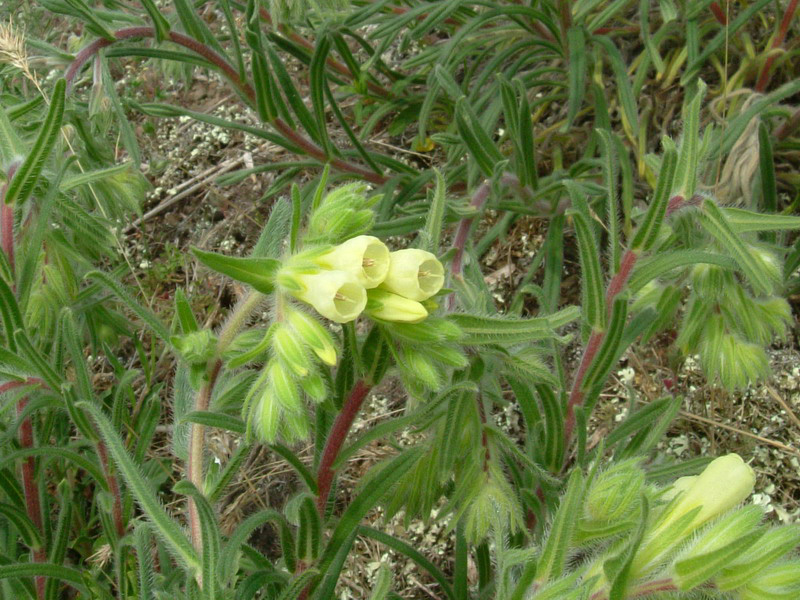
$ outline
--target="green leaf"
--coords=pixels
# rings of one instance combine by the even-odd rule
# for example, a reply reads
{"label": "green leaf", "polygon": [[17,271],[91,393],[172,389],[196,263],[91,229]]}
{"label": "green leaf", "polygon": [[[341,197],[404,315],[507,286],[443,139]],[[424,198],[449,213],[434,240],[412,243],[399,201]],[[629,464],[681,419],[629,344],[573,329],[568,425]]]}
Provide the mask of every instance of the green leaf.
{"label": "green leaf", "polygon": [[235,433],[244,434],[246,429],[245,423],[239,418],[221,413],[208,411],[194,411],[185,415],[177,421],[178,423],[189,422],[233,432]]}
{"label": "green leaf", "polygon": [[629,291],[634,294],[642,289],[646,284],[679,268],[701,264],[711,264],[732,270],[736,269],[736,262],[727,255],[699,250],[687,249],[689,250],[675,250],[656,254],[638,261],[627,286]]}
{"label": "green leaf", "polygon": [[744,233],[754,231],[791,231],[800,229],[800,217],[796,216],[779,214],[765,214],[737,208],[721,208],[727,222],[735,233]]}
{"label": "green leaf", "polygon": [[609,600],[624,600],[628,597],[627,592],[632,575],[631,571],[634,559],[644,537],[648,524],[649,505],[647,498],[643,493],[642,497],[641,512],[639,519],[639,526],[635,535],[622,553],[613,559],[604,563],[603,567],[608,578],[610,570],[615,570],[609,594]]}
{"label": "green leaf", "polygon": [[169,330],[158,318],[153,312],[139,304],[127,291],[124,286],[107,274],[100,271],[91,271],[83,277],[88,280],[95,280],[111,291],[119,300],[148,325],[153,333],[154,333],[166,343],[169,344],[170,336]]}
{"label": "green leaf", "polygon": [[315,477],[298,456],[288,448],[281,444],[274,444],[269,447],[285,459],[295,470],[305,483],[311,493],[316,494],[318,489]]}
{"label": "green leaf", "polygon": [[[141,153],[134,129],[123,107],[116,89],[115,82],[111,75],[106,57],[102,53],[97,57],[100,65],[102,83],[104,92],[109,100],[112,108],[116,117],[116,121],[123,144],[136,168],[139,169],[141,162]],[[129,166],[124,164],[119,166],[126,168]],[[147,0],[149,3],[153,0]]]}
{"label": "green leaf", "polygon": [[634,252],[647,251],[652,247],[658,237],[672,191],[677,169],[677,153],[673,143],[669,138],[664,138],[665,151],[654,195],[651,201],[646,214],[639,226],[632,242],[631,247]]}
{"label": "green leaf", "polygon": [[413,561],[421,568],[427,572],[439,585],[445,596],[450,600],[456,600],[455,594],[448,578],[444,573],[415,548],[403,541],[383,532],[367,526],[359,526],[357,531],[359,535],[371,538],[404,555]]}
{"label": "green leaf", "polygon": [[565,123],[561,130],[566,132],[572,124],[583,104],[586,86],[587,59],[585,34],[583,28],[575,26],[570,28],[567,33],[567,41],[569,57],[568,66],[568,86],[567,117]]}
{"label": "green leaf", "polygon": [[[761,199],[761,208],[767,213],[775,213],[777,210],[777,188],[772,144],[767,126],[762,121],[759,125],[758,135],[759,141],[759,166],[761,181],[762,198]],[[773,242],[775,241],[775,235],[769,235],[766,239]],[[798,220],[798,227],[800,227],[800,218]]]}
{"label": "green leaf", "polygon": [[710,57],[722,47],[731,39],[735,39],[736,33],[741,27],[752,20],[754,16],[766,6],[772,0],[756,0],[739,12],[736,18],[718,31],[714,38],[704,43],[703,50],[695,59],[690,62],[683,74],[680,81],[681,86],[685,87],[695,78],[702,67],[708,63]]}
{"label": "green leaf", "polygon": [[484,176],[490,178],[494,173],[496,165],[505,160],[490,135],[486,132],[465,98],[461,98],[457,103],[455,113],[457,127],[464,143]]}
{"label": "green leaf", "polygon": [[10,504],[4,503],[0,503],[0,513],[16,530],[24,544],[34,551],[39,550],[42,546],[42,540],[41,535],[38,529],[28,516],[24,510]]}
{"label": "green leaf", "polygon": [[222,550],[219,561],[219,576],[223,585],[228,585],[236,575],[238,558],[241,552],[242,547],[253,532],[266,523],[273,522],[282,530],[286,529],[286,534],[290,536],[289,526],[284,516],[280,513],[272,509],[266,509],[251,515],[237,526]]}
{"label": "green leaf", "polygon": [[607,331],[602,341],[599,349],[594,359],[585,374],[581,387],[582,391],[588,391],[594,385],[605,381],[615,364],[626,323],[627,316],[628,298],[624,295],[620,295],[613,301],[612,312]]}
{"label": "green leaf", "polygon": [[428,191],[428,200],[430,204],[424,229],[420,235],[420,248],[438,255],[441,241],[441,237],[444,229],[444,218],[446,207],[446,186],[444,178],[439,170],[434,169],[436,179],[436,183],[433,191]]}
{"label": "green leaf", "polygon": [[155,600],[155,596],[153,588],[153,584],[155,580],[155,572],[152,555],[150,529],[149,524],[138,522],[134,530],[133,537],[134,546],[136,550],[139,579],[139,600]]}
{"label": "green leaf", "polygon": [[327,131],[325,112],[326,63],[331,45],[329,36],[323,36],[317,40],[309,70],[309,89],[317,127],[322,134],[321,139],[323,150],[327,156],[331,156],[333,152],[333,147]]}
{"label": "green leaf", "polygon": [[554,518],[553,523],[543,547],[539,562],[536,579],[543,584],[557,579],[562,576],[578,520],[575,515],[580,514],[583,498],[584,483],[582,474],[579,469],[574,469],[569,479],[566,492],[562,499]]}
{"label": "green leaf", "polygon": [[343,513],[332,533],[319,562],[319,571],[326,574],[315,598],[327,598],[329,593],[332,593],[339,576],[339,571],[331,569],[338,552],[342,550],[348,552],[360,522],[363,518],[407,471],[412,468],[423,452],[423,448],[412,448],[403,452],[383,465],[376,475],[368,480],[360,492]]}
{"label": "green leaf", "polygon": [[745,245],[740,236],[736,233],[728,222],[725,215],[712,199],[704,199],[700,222],[703,226],[720,244],[727,251],[731,254],[739,267],[755,290],[765,295],[771,295],[774,289],[774,284],[763,270],[759,262]]}
{"label": "green leaf", "polygon": [[125,449],[119,436],[106,416],[95,406],[87,402],[79,402],[77,407],[90,412],[111,454],[131,492],[144,513],[153,524],[155,532],[165,541],[172,552],[173,556],[192,570],[199,571],[200,565],[194,549],[180,526],[168,515],[154,493],[150,484]]}
{"label": "green leaf", "polygon": [[207,499],[196,487],[193,483],[187,480],[181,480],[173,488],[175,493],[185,495],[192,499],[198,513],[202,547],[201,559],[203,588],[202,593],[207,600],[216,600],[218,587],[217,568],[220,555],[221,543],[219,527],[214,511]]}
{"label": "green leaf", "polygon": [[85,587],[82,573],[75,569],[59,565],[48,563],[18,563],[14,564],[6,564],[0,565],[0,580],[10,578],[33,577],[46,577],[60,580],[69,584],[79,592],[84,597],[91,597],[89,590]]}
{"label": "green leaf", "polygon": [[582,211],[572,210],[566,214],[572,217],[578,243],[581,268],[582,302],[585,322],[595,331],[601,331],[605,328],[606,316],[605,288],[600,265],[600,259],[598,247],[594,234],[586,217]]}
{"label": "green leaf", "polygon": [[699,116],[701,104],[705,96],[706,85],[702,80],[698,80],[694,93],[691,98],[684,106],[683,114],[684,122],[682,139],[676,174],[677,179],[672,187],[678,190],[678,194],[687,199],[693,196],[698,181],[697,173],[699,158],[698,149],[699,145],[700,125]]}
{"label": "green leaf", "polygon": [[46,160],[55,145],[56,139],[62,124],[65,102],[66,81],[60,77],[54,88],[48,113],[43,122],[33,146],[11,180],[6,191],[5,204],[23,204],[31,195],[38,181]]}
{"label": "green leaf", "polygon": [[610,62],[614,75],[614,79],[617,89],[622,116],[625,122],[630,128],[630,133],[634,138],[638,138],[639,134],[639,127],[637,105],[635,97],[628,73],[628,69],[624,60],[619,50],[612,40],[606,36],[594,36],[593,41],[600,44],[605,50],[609,57]]}
{"label": "green leaf", "polygon": [[680,590],[689,590],[698,586],[716,575],[734,559],[753,546],[764,534],[764,530],[760,529],[751,532],[718,549],[705,554],[676,562],[674,568],[676,575],[676,582]]}
{"label": "green leaf", "polygon": [[610,259],[608,269],[610,274],[614,274],[619,270],[621,249],[619,229],[618,190],[619,164],[616,154],[616,146],[610,131],[603,129],[598,129],[602,151],[603,165],[603,170],[607,193],[606,212],[606,221],[608,225],[608,239]]}
{"label": "green leaf", "polygon": [[497,344],[502,343],[512,344],[526,342],[537,339],[559,339],[554,330],[563,326],[577,319],[580,313],[578,307],[568,307],[549,316],[526,319],[481,316],[464,314],[459,313],[448,315],[447,319],[455,323],[462,331],[460,342],[466,345]]}
{"label": "green leaf", "polygon": [[275,276],[281,265],[280,261],[268,258],[238,257],[231,257],[211,252],[206,252],[193,247],[192,251],[201,262],[212,270],[228,276],[237,281],[248,284],[257,291],[267,295],[271,294],[275,287]]}

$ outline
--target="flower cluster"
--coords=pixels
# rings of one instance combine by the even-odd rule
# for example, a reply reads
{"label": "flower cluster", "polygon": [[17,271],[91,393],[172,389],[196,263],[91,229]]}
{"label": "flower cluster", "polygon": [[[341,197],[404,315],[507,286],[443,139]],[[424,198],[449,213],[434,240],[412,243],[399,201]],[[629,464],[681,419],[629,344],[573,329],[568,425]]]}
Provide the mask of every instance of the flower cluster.
{"label": "flower cluster", "polygon": [[355,320],[363,311],[376,320],[412,323],[417,323],[428,317],[428,310],[423,303],[438,293],[444,283],[444,268],[432,253],[419,249],[407,249],[391,252],[382,241],[372,236],[360,235],[331,248],[310,250],[291,257],[278,276],[279,285],[298,299],[310,305],[321,315],[337,323],[346,323]]}

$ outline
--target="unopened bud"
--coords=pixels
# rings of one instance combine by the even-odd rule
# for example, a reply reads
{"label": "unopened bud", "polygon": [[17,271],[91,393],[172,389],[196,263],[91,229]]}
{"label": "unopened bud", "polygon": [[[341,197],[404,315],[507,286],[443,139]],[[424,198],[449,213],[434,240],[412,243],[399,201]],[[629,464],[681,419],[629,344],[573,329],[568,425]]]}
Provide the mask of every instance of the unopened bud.
{"label": "unopened bud", "polygon": [[308,374],[311,365],[302,344],[296,338],[292,331],[288,328],[284,326],[278,326],[273,335],[273,348],[277,356],[281,359],[283,363],[297,375],[302,377]]}
{"label": "unopened bud", "polygon": [[344,323],[355,320],[364,309],[367,299],[366,290],[358,282],[353,275],[340,271],[323,271],[315,274],[298,274],[293,277],[301,289],[293,292],[296,297],[314,307],[319,314],[335,322]]}
{"label": "unopened bud", "polygon": [[774,565],[765,569],[752,581],[739,591],[737,597],[741,600],[796,600],[800,595],[800,561],[794,560]]}
{"label": "unopened bud", "polygon": [[295,331],[301,338],[324,363],[333,366],[336,364],[337,358],[335,347],[330,333],[314,318],[304,312],[290,308],[287,310],[288,320]]}
{"label": "unopened bud", "polygon": [[432,253],[419,249],[405,249],[390,253],[390,261],[388,273],[382,285],[384,289],[416,301],[424,301],[438,293],[444,282],[444,270],[442,265]]}
{"label": "unopened bud", "polygon": [[180,355],[190,364],[203,364],[213,357],[216,348],[217,340],[211,331],[204,329],[187,334],[178,336],[172,336],[170,340],[173,345]]}
{"label": "unopened bud", "polygon": [[323,378],[318,374],[311,374],[300,379],[300,384],[305,393],[315,402],[323,402],[327,396],[327,389]]}
{"label": "unopened bud", "polygon": [[302,401],[294,379],[289,371],[277,360],[272,360],[266,368],[268,375],[269,387],[275,397],[286,411],[295,412],[301,409],[302,405]]}
{"label": "unopened bud", "polygon": [[629,515],[640,506],[642,489],[644,484],[644,472],[639,468],[636,460],[619,463],[600,474],[592,484],[588,494],[585,509],[586,515],[589,519],[597,521],[609,521],[621,519]]}
{"label": "unopened bud", "polygon": [[329,269],[344,271],[353,275],[364,288],[369,289],[377,287],[386,277],[389,266],[389,251],[385,244],[374,236],[361,235],[340,244],[318,259],[317,263]]}
{"label": "unopened bud", "polygon": [[373,289],[368,292],[369,303],[367,309],[367,315],[379,320],[409,323],[417,323],[423,320],[428,316],[428,312],[421,303],[381,289]]}
{"label": "unopened bud", "polygon": [[429,389],[434,390],[438,389],[441,383],[439,371],[424,354],[416,350],[409,348],[405,348],[401,355],[401,362],[398,366],[404,371],[406,376],[410,377],[418,381]]}

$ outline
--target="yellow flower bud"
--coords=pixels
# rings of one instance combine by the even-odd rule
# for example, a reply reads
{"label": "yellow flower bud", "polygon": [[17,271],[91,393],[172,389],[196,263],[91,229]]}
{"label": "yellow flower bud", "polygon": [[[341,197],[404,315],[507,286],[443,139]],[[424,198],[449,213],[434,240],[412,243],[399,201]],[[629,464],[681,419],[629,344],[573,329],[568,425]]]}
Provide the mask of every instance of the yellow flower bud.
{"label": "yellow flower bud", "polygon": [[412,323],[417,323],[423,320],[428,316],[428,312],[421,303],[381,289],[368,290],[369,304],[367,308],[367,314],[373,318],[385,321]]}
{"label": "yellow flower bud", "polygon": [[381,286],[389,291],[412,300],[423,301],[433,296],[442,288],[444,281],[444,270],[442,265],[432,253],[418,249],[405,249],[390,253],[390,262],[387,275]]}
{"label": "yellow flower bud", "polygon": [[747,498],[752,491],[756,479],[752,470],[737,454],[729,454],[713,460],[699,476],[679,478],[665,496],[670,502],[647,536],[634,560],[632,571],[636,577],[644,576],[656,568],[663,555],[704,524],[730,510]]}
{"label": "yellow flower bud", "polygon": [[390,255],[389,251],[385,244],[377,238],[372,236],[362,235],[353,238],[335,247],[316,260],[317,264],[329,269],[342,271],[353,274],[360,284],[367,289],[375,288],[383,282],[389,269]]}
{"label": "yellow flower bud", "polygon": [[335,322],[344,323],[355,320],[364,309],[367,298],[366,291],[353,275],[342,271],[324,271],[312,274],[297,274],[294,278],[302,289],[293,292],[296,297],[314,307],[319,314]]}
{"label": "yellow flower bud", "polygon": [[678,498],[677,503],[669,512],[669,520],[674,521],[699,506],[700,510],[690,524],[693,529],[735,507],[749,496],[753,489],[755,481],[753,470],[736,454],[732,453],[716,459],[710,463],[702,473],[694,478],[681,478],[675,483],[685,490]]}

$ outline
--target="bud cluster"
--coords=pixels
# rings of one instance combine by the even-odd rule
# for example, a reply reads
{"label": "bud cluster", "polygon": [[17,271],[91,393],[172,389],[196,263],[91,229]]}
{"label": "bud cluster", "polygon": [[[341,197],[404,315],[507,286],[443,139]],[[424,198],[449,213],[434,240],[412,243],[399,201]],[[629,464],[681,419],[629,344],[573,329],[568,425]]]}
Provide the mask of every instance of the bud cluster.
{"label": "bud cluster", "polygon": [[273,324],[266,333],[264,343],[259,345],[269,348],[267,362],[245,398],[243,413],[248,425],[248,433],[262,441],[270,443],[280,437],[288,441],[300,440],[307,437],[309,429],[308,417],[303,400],[303,393],[314,402],[322,402],[327,397],[327,386],[313,356],[326,365],[332,366],[336,364],[337,357],[333,339],[324,326],[311,316],[290,306],[285,306],[284,319]]}
{"label": "bud cluster", "polygon": [[[753,470],[735,453],[713,460],[700,475],[679,479],[666,489],[646,486],[643,472],[635,461],[622,462],[596,477],[589,488],[584,505],[584,515],[579,528],[579,542],[596,542],[601,532],[607,537],[627,531],[628,537],[614,541],[587,566],[582,578],[589,583],[591,597],[608,598],[611,588],[619,586],[620,558],[630,561],[625,576],[627,590],[634,596],[635,590],[648,590],[653,581],[668,582],[671,589],[686,592],[700,588],[730,593],[739,599],[773,598],[777,600],[788,600],[800,597],[800,562],[784,558],[800,544],[800,526],[792,525],[769,529],[762,525],[763,510],[755,505],[738,507],[752,492],[755,481]],[[643,520],[644,530],[637,524]]]}
{"label": "bud cluster", "polygon": [[391,252],[381,240],[372,236],[360,235],[331,248],[315,248],[292,256],[278,275],[278,281],[281,286],[299,300],[312,306],[321,315],[337,323],[351,322],[364,312],[378,321],[417,323],[428,317],[428,308],[423,304],[440,291],[444,281],[444,268],[432,253],[418,249],[407,249]]}

